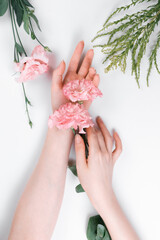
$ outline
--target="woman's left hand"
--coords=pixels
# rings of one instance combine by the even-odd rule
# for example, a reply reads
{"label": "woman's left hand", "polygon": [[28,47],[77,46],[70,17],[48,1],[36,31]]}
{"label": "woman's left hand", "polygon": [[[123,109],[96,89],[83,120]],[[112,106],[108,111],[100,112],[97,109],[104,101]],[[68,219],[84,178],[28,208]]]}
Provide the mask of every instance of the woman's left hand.
{"label": "woman's left hand", "polygon": [[[82,41],[78,43],[72,56],[68,67],[67,72],[64,78],[63,79],[63,75],[65,71],[65,63],[63,60],[60,64],[53,72],[52,83],[51,93],[52,97],[52,106],[53,112],[57,109],[58,109],[60,105],[65,103],[69,101],[70,100],[67,100],[63,94],[63,90],[62,89],[64,84],[65,84],[69,81],[75,80],[76,79],[80,79],[78,80],[85,78],[92,81],[96,87],[98,87],[100,79],[98,74],[96,74],[96,70],[92,67],[91,66],[94,54],[94,53],[93,49],[88,50],[88,51],[85,56],[80,67],[79,68],[80,62],[80,61],[84,46],[84,42]],[[88,109],[91,103],[91,101],[85,101],[84,104],[85,108]]]}

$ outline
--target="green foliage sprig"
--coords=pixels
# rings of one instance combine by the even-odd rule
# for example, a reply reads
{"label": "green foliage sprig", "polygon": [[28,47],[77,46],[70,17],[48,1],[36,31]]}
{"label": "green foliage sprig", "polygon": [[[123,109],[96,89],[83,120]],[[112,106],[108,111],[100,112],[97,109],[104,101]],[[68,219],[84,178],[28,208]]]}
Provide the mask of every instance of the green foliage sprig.
{"label": "green foliage sprig", "polygon": [[[133,0],[130,4],[116,9],[107,19],[104,24],[102,29],[99,31],[92,41],[104,37],[106,43],[94,45],[94,47],[100,47],[103,54],[106,56],[103,63],[109,62],[105,69],[106,73],[112,69],[120,68],[124,73],[127,65],[127,58],[129,53],[131,53],[132,70],[132,74],[134,74],[139,87],[140,70],[142,58],[144,57],[149,42],[152,34],[155,30],[155,28],[158,24],[160,20],[160,1],[156,2],[152,0]],[[153,64],[156,68],[158,73],[160,72],[157,62],[157,52],[160,46],[160,31],[159,31],[155,42],[150,53],[149,60],[149,65],[147,74],[146,78],[148,87],[149,85],[149,78]],[[126,11],[130,8],[138,4],[145,2],[151,2],[152,1],[153,3],[144,9],[131,14],[127,14],[121,18],[117,20],[111,21],[111,18],[117,14],[122,11]]]}
{"label": "green foliage sprig", "polygon": [[[86,235],[88,240],[111,240],[111,238],[107,228],[105,225],[105,224],[100,216],[101,215],[97,215],[89,218],[87,229]],[[74,164],[73,164],[69,166],[69,168],[73,174],[77,177],[78,176],[77,173],[76,165]],[[78,184],[75,189],[77,193],[85,192],[81,184]]]}
{"label": "green foliage sprig", "polygon": [[104,222],[100,216],[101,215],[96,215],[94,216],[89,218],[87,229],[87,239],[90,240],[111,240],[111,238],[107,228],[106,227]]}
{"label": "green foliage sprig", "polygon": [[[0,16],[3,16],[6,12],[8,8],[11,20],[12,29],[14,41],[14,60],[15,62],[19,62],[19,60],[22,55],[27,56],[27,54],[21,40],[20,35],[18,29],[23,24],[24,29],[27,34],[30,35],[32,40],[37,40],[38,43],[43,46],[46,51],[51,51],[48,47],[43,45],[40,41],[36,35],[32,25],[33,21],[35,22],[39,30],[41,31],[38,19],[37,18],[34,13],[34,8],[30,3],[28,0],[0,0]],[[24,95],[26,111],[28,119],[29,124],[31,128],[33,124],[32,122],[29,113],[29,106],[32,106],[31,103],[26,94],[24,83],[22,83],[22,87]]]}

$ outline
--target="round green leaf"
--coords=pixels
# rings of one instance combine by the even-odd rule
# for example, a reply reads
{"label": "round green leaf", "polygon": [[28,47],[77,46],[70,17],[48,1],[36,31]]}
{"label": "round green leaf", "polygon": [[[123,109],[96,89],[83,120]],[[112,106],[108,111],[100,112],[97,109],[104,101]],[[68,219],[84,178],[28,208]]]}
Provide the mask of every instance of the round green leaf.
{"label": "round green leaf", "polygon": [[7,10],[8,6],[8,0],[0,0],[0,16],[3,16]]}
{"label": "round green leaf", "polygon": [[85,192],[81,184],[80,184],[78,185],[77,185],[75,189],[77,193],[80,193]]}
{"label": "round green leaf", "polygon": [[97,235],[99,238],[103,238],[105,234],[105,228],[102,224],[98,224],[97,227]]}
{"label": "round green leaf", "polygon": [[97,232],[97,225],[100,224],[104,225],[104,223],[101,217],[99,216],[101,215],[95,215],[97,216],[90,217],[89,222],[88,220],[87,235],[87,239],[90,240],[96,240]]}
{"label": "round green leaf", "polygon": [[70,171],[76,176],[77,176],[77,172],[76,165],[71,165],[73,166],[69,166]]}
{"label": "round green leaf", "polygon": [[100,216],[101,215],[95,215],[97,216],[90,217],[88,224],[87,231],[86,236],[87,234],[87,239],[90,240],[101,240],[99,239],[106,240],[111,240],[111,238],[107,229],[104,223],[104,222]]}
{"label": "round green leaf", "polygon": [[31,32],[31,37],[34,41],[36,37],[34,33],[34,32]]}

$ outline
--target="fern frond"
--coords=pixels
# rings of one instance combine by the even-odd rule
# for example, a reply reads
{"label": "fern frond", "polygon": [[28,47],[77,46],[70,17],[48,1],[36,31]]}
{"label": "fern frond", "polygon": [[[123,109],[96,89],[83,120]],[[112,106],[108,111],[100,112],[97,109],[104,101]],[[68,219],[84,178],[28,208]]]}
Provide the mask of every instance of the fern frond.
{"label": "fern frond", "polygon": [[[101,30],[97,34],[92,41],[94,41],[97,39],[102,39],[106,42],[103,44],[97,44],[92,47],[100,47],[103,54],[107,56],[104,58],[103,63],[109,62],[105,69],[105,73],[112,69],[116,69],[119,67],[124,73],[127,65],[127,58],[130,51],[131,54],[132,70],[132,74],[134,74],[139,87],[140,72],[141,66],[141,62],[143,58],[146,53],[147,47],[150,40],[151,36],[154,31],[160,20],[160,3],[159,1],[155,4],[150,5],[144,9],[131,14],[127,14],[121,18],[117,20],[111,21],[112,17],[122,11],[127,11],[131,7],[133,7],[137,4],[145,2],[151,2],[151,0],[134,0],[129,4],[123,7],[118,8],[108,17]],[[153,65],[153,63],[159,74],[160,72],[157,62],[157,51],[160,46],[160,32],[157,37],[157,41],[150,54],[149,61],[149,66],[147,76],[147,86],[149,82],[149,76]]]}

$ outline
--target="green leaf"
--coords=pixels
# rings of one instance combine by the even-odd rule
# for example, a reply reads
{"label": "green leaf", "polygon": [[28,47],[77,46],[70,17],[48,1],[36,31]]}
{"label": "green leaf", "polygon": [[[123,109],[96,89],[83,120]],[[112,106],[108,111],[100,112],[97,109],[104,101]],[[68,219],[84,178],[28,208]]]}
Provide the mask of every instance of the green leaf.
{"label": "green leaf", "polygon": [[33,19],[35,22],[39,30],[41,31],[41,30],[38,19],[37,18],[33,13],[34,12],[30,12],[29,14]]}
{"label": "green leaf", "polygon": [[29,124],[32,129],[33,124],[30,120],[29,123]]}
{"label": "green leaf", "polygon": [[31,37],[34,41],[36,37],[34,33],[34,32],[31,32]]}
{"label": "green leaf", "polygon": [[96,240],[97,232],[97,225],[100,224],[104,225],[104,223],[101,217],[99,216],[101,215],[95,215],[97,216],[90,217],[88,224],[87,231],[87,239],[90,240]]}
{"label": "green leaf", "polygon": [[[101,215],[95,215],[97,216],[90,217],[88,224],[87,231],[87,239],[90,240],[111,240],[111,238],[107,229],[104,223],[104,222],[100,216]],[[103,236],[103,237],[100,236],[104,235]]]}
{"label": "green leaf", "polygon": [[34,8],[29,2],[28,0],[22,0],[22,1],[24,4],[25,5],[29,7]]}
{"label": "green leaf", "polygon": [[105,235],[103,239],[104,240],[111,240],[110,234],[109,234],[108,230],[105,231]]}
{"label": "green leaf", "polygon": [[21,57],[24,51],[22,46],[16,42],[15,45],[15,47],[20,55]]}
{"label": "green leaf", "polygon": [[24,11],[20,1],[18,0],[11,0],[11,4],[14,10],[16,15],[16,19],[19,27],[21,26],[23,18]]}
{"label": "green leaf", "polygon": [[26,97],[25,99],[27,104],[29,104],[31,107],[32,105],[28,98]]}
{"label": "green leaf", "polygon": [[97,236],[102,239],[104,237],[105,233],[105,228],[102,224],[98,224],[97,227]]}
{"label": "green leaf", "polygon": [[75,189],[77,193],[85,192],[82,186],[81,185],[80,183],[79,185],[77,185]]}
{"label": "green leaf", "polygon": [[98,236],[96,236],[96,240],[102,240],[102,238]]}
{"label": "green leaf", "polygon": [[27,33],[28,35],[29,33],[29,19],[28,15],[26,11],[24,11],[23,20],[24,24],[24,28]]}
{"label": "green leaf", "polygon": [[77,176],[77,172],[76,165],[71,165],[73,166],[69,166],[69,168],[74,175]]}
{"label": "green leaf", "polygon": [[[50,48],[47,46],[45,46],[44,49],[45,51],[52,52]],[[75,135],[73,128],[72,130]]]}
{"label": "green leaf", "polygon": [[7,10],[8,6],[8,0],[0,0],[0,16],[3,16]]}

